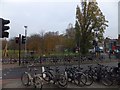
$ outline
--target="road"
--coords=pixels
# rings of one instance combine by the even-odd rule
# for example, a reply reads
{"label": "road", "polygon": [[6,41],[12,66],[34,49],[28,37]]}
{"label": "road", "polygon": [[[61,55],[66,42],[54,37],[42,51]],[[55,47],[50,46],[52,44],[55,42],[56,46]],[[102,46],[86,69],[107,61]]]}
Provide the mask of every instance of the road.
{"label": "road", "polygon": [[[23,67],[18,67],[16,68],[12,68],[6,69],[2,71],[2,79],[16,79],[20,78],[23,72],[27,71],[27,68]],[[37,67],[38,71],[39,69],[38,73],[41,73],[41,67]],[[33,73],[33,72],[32,71],[32,73]]]}
{"label": "road", "polygon": [[[3,69],[2,74],[3,78],[2,76],[3,82],[2,84],[3,88],[32,88],[30,87],[26,87],[22,85],[20,78],[22,73],[27,70],[25,67],[18,67],[14,68],[9,68]],[[82,88],[115,88],[116,87],[116,88],[119,86],[114,86],[108,87],[105,86],[100,84],[101,83],[96,83],[92,84],[93,85],[86,87],[88,86],[82,87]],[[103,65],[113,66],[117,66],[117,62],[112,62],[108,63],[104,63]],[[81,88],[81,87],[79,87],[71,83],[69,83],[68,88]],[[47,88],[51,88],[49,87],[54,88],[57,86],[49,84],[45,84],[44,87]],[[88,65],[89,65],[91,64],[84,64],[80,66],[83,67],[85,69],[86,69]],[[40,71],[37,73],[41,73],[41,67],[35,67]],[[65,67],[66,66],[59,66],[59,67],[62,71]],[[51,68],[54,68],[56,66],[51,66]],[[95,65],[97,64],[93,64],[91,65]]]}
{"label": "road", "polygon": [[[16,68],[11,68],[3,69],[2,72],[2,79],[16,79],[20,78],[23,72],[27,71],[29,70],[25,67],[18,67]],[[113,66],[117,66],[117,62],[113,62],[109,63],[104,63],[103,65]],[[90,64],[84,64],[80,66],[83,67],[85,69],[87,69],[87,66],[92,64]],[[42,70],[41,67],[35,67],[38,69],[37,73],[41,73]],[[59,67],[61,71],[64,70],[65,66],[59,66]],[[50,67],[54,69],[55,66],[52,66]],[[95,66],[97,64],[93,64],[91,65]],[[71,65],[74,66],[76,65]]]}
{"label": "road", "polygon": [[[29,86],[27,87],[22,85],[21,81],[19,80],[21,79],[10,79],[6,81],[3,81],[3,88],[33,88],[33,86]],[[90,86],[85,86],[81,87],[69,82],[67,88],[117,88],[119,87],[115,85],[113,86],[108,86],[110,87],[105,86],[100,83],[94,83]],[[48,83],[44,83],[43,88],[58,88],[58,86],[53,84]]]}

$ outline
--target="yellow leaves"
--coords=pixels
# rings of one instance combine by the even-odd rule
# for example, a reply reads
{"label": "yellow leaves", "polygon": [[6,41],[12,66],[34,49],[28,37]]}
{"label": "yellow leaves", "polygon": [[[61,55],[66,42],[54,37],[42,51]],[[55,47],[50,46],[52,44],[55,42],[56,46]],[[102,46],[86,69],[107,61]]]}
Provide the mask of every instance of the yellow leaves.
{"label": "yellow leaves", "polygon": [[[92,31],[91,34],[86,33],[88,32],[96,29],[98,29],[99,32],[100,30],[100,35],[102,36],[104,32],[104,31],[108,25],[106,24],[108,23],[106,19],[105,18],[105,17],[102,12],[98,6],[98,2],[97,4],[96,0],[84,0],[82,1],[86,1],[88,2],[81,2],[80,8],[79,6],[77,6],[76,13],[76,18],[79,24],[77,25],[80,25],[76,27],[79,27],[79,30],[81,30],[80,34],[81,38],[81,43],[82,41],[82,40],[84,41],[88,41],[88,42],[90,41],[86,38],[85,37],[87,36],[92,38],[88,38],[92,40],[93,38],[90,36],[88,36],[92,34]],[[78,29],[78,28],[75,27],[75,29]],[[92,1],[93,2],[90,2],[88,1]],[[81,8],[83,9],[80,9]],[[83,39],[84,38],[84,40]]]}

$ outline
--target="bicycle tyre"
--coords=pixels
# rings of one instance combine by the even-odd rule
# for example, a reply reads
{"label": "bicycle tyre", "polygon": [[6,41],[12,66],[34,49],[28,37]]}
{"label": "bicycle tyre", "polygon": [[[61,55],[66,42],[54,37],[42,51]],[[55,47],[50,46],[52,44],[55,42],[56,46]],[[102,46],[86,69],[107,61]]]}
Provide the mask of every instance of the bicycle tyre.
{"label": "bicycle tyre", "polygon": [[[50,73],[45,71],[45,72],[42,73],[42,77],[45,81],[50,82],[51,78],[53,75]],[[44,76],[45,73],[45,78]]]}
{"label": "bicycle tyre", "polygon": [[21,76],[21,81],[24,86],[30,86],[30,82],[29,75],[28,74],[24,72]]}
{"label": "bicycle tyre", "polygon": [[78,75],[80,74],[76,75],[75,75],[74,79],[74,83],[79,86],[81,87],[86,85],[85,84],[87,80],[86,76],[84,74]]}
{"label": "bicycle tyre", "polygon": [[34,88],[37,88],[42,89],[43,84],[42,81],[41,77],[36,76],[35,78],[34,76]]}
{"label": "bicycle tyre", "polygon": [[62,87],[66,87],[68,83],[66,76],[61,74],[59,78],[58,84]]}
{"label": "bicycle tyre", "polygon": [[107,74],[103,77],[102,77],[101,81],[103,85],[107,86],[111,86],[113,84],[112,77],[111,79],[110,75]]}
{"label": "bicycle tyre", "polygon": [[94,81],[93,76],[91,74],[87,73],[85,73],[85,75],[87,79],[85,85],[88,86],[92,85]]}

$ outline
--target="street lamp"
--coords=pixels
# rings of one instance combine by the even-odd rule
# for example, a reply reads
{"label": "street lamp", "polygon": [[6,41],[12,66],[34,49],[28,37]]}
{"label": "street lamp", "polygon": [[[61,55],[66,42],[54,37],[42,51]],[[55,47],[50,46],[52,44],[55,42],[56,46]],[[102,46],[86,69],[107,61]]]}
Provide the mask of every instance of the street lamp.
{"label": "street lamp", "polygon": [[26,38],[25,43],[25,57],[27,52],[26,49],[27,42],[26,44],[27,38],[27,27],[29,26],[24,26],[25,30],[25,40]]}
{"label": "street lamp", "polygon": [[98,29],[94,30],[95,34],[95,43],[96,41],[95,46],[95,53],[98,54],[98,30],[96,30]]}

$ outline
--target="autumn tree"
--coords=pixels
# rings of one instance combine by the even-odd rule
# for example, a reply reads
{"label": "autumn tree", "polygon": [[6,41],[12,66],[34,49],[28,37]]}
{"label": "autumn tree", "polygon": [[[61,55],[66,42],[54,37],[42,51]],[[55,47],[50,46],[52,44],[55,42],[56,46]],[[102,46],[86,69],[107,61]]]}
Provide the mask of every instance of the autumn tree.
{"label": "autumn tree", "polygon": [[2,43],[1,44],[2,47],[1,48],[2,51],[1,54],[4,59],[4,55],[6,58],[7,49],[7,45],[8,41],[5,39],[1,40]]}
{"label": "autumn tree", "polygon": [[14,37],[10,39],[8,43],[8,49],[11,50],[19,50],[19,44],[16,43],[15,37]]}
{"label": "autumn tree", "polygon": [[8,41],[6,39],[2,39],[4,40],[1,40],[2,44],[2,50],[4,50]]}
{"label": "autumn tree", "polygon": [[105,30],[108,25],[107,26],[108,21],[105,18],[105,17],[102,12],[98,6],[98,3],[96,2],[91,2],[88,0],[82,0],[84,1],[80,3],[80,6],[77,6],[76,11],[76,22],[75,26],[76,34],[76,42],[78,46],[79,44],[81,54],[83,55],[87,54],[89,47],[90,49],[91,42],[95,37],[96,30],[98,32],[97,35],[99,41],[101,41],[103,38],[103,34]]}
{"label": "autumn tree", "polygon": [[59,42],[59,33],[57,32],[47,32],[46,34],[45,32],[44,39],[44,44],[46,53],[50,53],[55,52],[55,48],[57,44],[58,46]]}
{"label": "autumn tree", "polygon": [[31,35],[31,36],[27,38],[27,50],[31,51],[35,51],[39,53],[41,52],[41,48],[39,48],[43,46],[41,46],[42,44],[42,40],[40,35],[38,34],[35,34]]}
{"label": "autumn tree", "polygon": [[64,38],[65,44],[64,42],[65,48],[66,48],[71,51],[73,51],[73,50],[75,47],[75,30],[72,24],[70,23],[67,28],[66,31]]}

